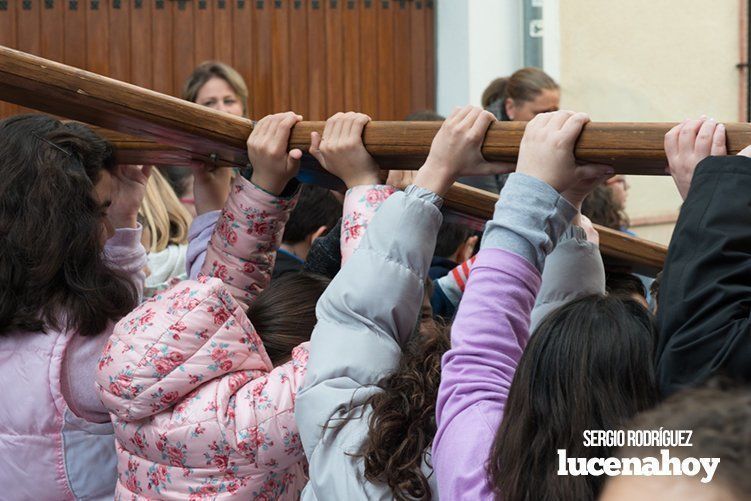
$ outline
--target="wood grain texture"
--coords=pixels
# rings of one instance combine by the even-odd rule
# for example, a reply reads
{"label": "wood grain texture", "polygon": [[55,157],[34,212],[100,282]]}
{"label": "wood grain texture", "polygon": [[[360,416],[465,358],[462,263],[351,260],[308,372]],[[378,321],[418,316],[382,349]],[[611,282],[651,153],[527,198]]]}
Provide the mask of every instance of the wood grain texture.
{"label": "wood grain texture", "polygon": [[[184,148],[201,155],[214,155],[223,163],[245,165],[245,141],[253,127],[250,120],[229,115],[169,96],[0,46],[0,99],[77,120]],[[585,128],[575,148],[576,158],[583,162],[597,162],[613,165],[619,174],[665,175],[666,161],[663,146],[663,136],[673,123],[590,123]],[[365,146],[384,169],[416,169],[428,155],[431,142],[440,126],[439,122],[372,122],[364,129]],[[489,160],[515,161],[525,124],[521,122],[497,122],[492,125],[485,138],[483,153]],[[727,124],[728,150],[734,154],[751,142],[751,124]],[[302,122],[293,129],[289,148],[308,149],[311,131],[323,131],[324,122]]]}
{"label": "wood grain texture", "polygon": [[[628,234],[598,225],[594,225],[600,236],[600,251],[611,259],[611,265],[618,267],[623,267],[636,272],[652,275],[662,269],[667,252],[667,247],[660,244],[628,235]],[[446,206],[456,212],[478,218],[482,223],[493,217],[494,207],[499,198],[498,195],[466,185],[455,183],[444,197]]]}

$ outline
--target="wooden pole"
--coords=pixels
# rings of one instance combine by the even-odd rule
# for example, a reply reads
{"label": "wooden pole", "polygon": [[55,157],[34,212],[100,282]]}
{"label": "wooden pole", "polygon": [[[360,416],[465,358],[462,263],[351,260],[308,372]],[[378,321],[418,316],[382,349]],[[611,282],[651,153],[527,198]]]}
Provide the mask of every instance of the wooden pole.
{"label": "wooden pole", "polygon": [[[662,269],[667,252],[666,246],[642,239],[599,225],[593,225],[600,235],[600,248],[602,253],[611,258],[611,264],[624,267],[634,271],[650,275]],[[447,207],[457,212],[475,217],[484,222],[493,217],[494,207],[499,198],[498,195],[466,185],[455,183],[446,194],[444,198]]]}
{"label": "wooden pole", "polygon": [[[0,46],[0,99],[116,131],[103,134],[116,144],[120,161],[129,163],[184,164],[192,160],[224,166],[245,165],[247,161],[245,142],[252,129],[252,121],[92,73]],[[665,159],[661,138],[672,124],[590,123],[582,134],[575,152],[579,160],[612,164],[620,174],[664,174]],[[425,160],[432,140],[441,124],[433,122],[372,122],[365,128],[364,139],[366,147],[382,167],[389,169],[415,169]],[[599,226],[602,253],[653,270],[661,267],[666,251],[665,247]],[[490,160],[515,160],[525,123],[500,122],[492,125],[486,137],[482,153]],[[457,184],[446,196],[447,207],[483,219],[491,218],[497,195]],[[323,131],[324,122],[301,122],[293,131],[289,146],[307,150],[311,130]],[[747,124],[728,124],[729,149],[736,151],[751,143],[751,127]],[[307,180],[332,187],[332,178],[324,176]],[[315,169],[308,165],[307,174],[315,173]]]}
{"label": "wooden pole", "polygon": [[[10,102],[187,150],[196,158],[209,159],[218,165],[242,165],[246,163],[245,141],[252,129],[252,121],[210,109],[169,96],[8,48],[0,46],[0,99]],[[574,151],[579,161],[611,164],[621,174],[664,175],[666,163],[663,147],[663,136],[673,123],[597,123],[587,124]],[[428,153],[432,139],[440,126],[438,122],[372,122],[365,128],[364,145],[384,169],[415,169],[423,162]],[[512,161],[516,158],[525,122],[497,122],[492,125],[485,139],[482,152],[488,160]],[[751,124],[727,124],[728,148],[733,154],[751,143]],[[302,122],[294,128],[289,146],[308,150],[311,130],[322,131],[324,122]]]}

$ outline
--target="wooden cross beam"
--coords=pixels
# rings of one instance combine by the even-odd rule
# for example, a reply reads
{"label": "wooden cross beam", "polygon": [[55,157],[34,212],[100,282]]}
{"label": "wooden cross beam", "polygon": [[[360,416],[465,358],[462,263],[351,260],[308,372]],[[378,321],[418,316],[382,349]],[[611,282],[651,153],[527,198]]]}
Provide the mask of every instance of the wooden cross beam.
{"label": "wooden cross beam", "polygon": [[[69,66],[0,46],[0,99],[116,131],[110,137],[119,149],[122,161],[150,160],[155,164],[180,164],[190,159],[218,165],[245,165],[247,161],[245,142],[252,129],[251,121]],[[665,158],[661,138],[672,124],[589,123],[580,137],[575,152],[578,160],[613,164],[617,172],[627,174],[664,174]],[[425,160],[432,140],[441,124],[433,122],[370,122],[364,132],[364,144],[380,165],[387,169],[415,169]],[[666,251],[665,247],[598,226],[603,253],[652,270],[661,268]],[[485,139],[482,153],[490,160],[515,160],[525,123],[499,122],[492,125]],[[456,185],[446,197],[447,205],[457,211],[484,219],[491,217],[496,196],[470,187]],[[302,122],[294,128],[289,146],[308,150],[311,130],[323,131],[324,122]],[[747,124],[728,124],[728,146],[733,153],[751,143],[751,126]],[[331,185],[329,180],[322,177],[313,181]]]}
{"label": "wooden cross beam", "polygon": [[[11,49],[0,46],[0,99],[39,110],[185,149],[197,157],[211,159],[219,165],[242,165],[246,164],[245,141],[252,129],[252,122],[244,118],[233,116],[173,97]],[[595,123],[586,126],[577,143],[575,154],[579,161],[606,163],[614,166],[617,173],[663,175],[666,162],[663,147],[663,135],[674,123]],[[378,163],[388,169],[416,169],[428,154],[432,139],[440,126],[438,122],[371,122],[364,131],[365,146]],[[488,160],[516,160],[525,122],[497,122],[492,125],[485,139],[482,152]],[[751,124],[727,124],[728,148],[733,154],[751,143]],[[322,131],[324,122],[302,122],[294,128],[289,146],[307,150],[312,130]]]}

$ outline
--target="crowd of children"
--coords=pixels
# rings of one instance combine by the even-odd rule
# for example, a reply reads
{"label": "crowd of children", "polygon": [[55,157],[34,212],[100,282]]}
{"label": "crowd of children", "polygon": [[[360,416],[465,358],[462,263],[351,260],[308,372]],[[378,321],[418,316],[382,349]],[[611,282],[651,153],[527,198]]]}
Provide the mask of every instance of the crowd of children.
{"label": "crowd of children", "polygon": [[[510,166],[486,162],[480,150],[495,115],[472,105],[454,110],[443,122],[423,166],[402,187],[384,183],[378,166],[362,144],[362,133],[370,118],[356,112],[336,113],[311,140],[310,154],[347,187],[344,198],[296,180],[303,151],[286,149],[291,129],[303,118],[291,111],[262,118],[246,142],[250,166],[242,170],[194,168],[192,179],[168,170],[115,165],[112,147],[87,127],[37,114],[0,120],[0,458],[0,498],[7,499],[417,499],[593,500],[662,499],[748,499],[751,458],[751,211],[751,147],[728,157],[724,126],[711,119],[685,120],[664,137],[669,168],[684,202],[659,282],[649,294],[641,279],[622,270],[606,270],[586,207],[601,207],[615,228],[628,226],[622,210],[627,184],[608,166],[575,163],[573,147],[589,116],[557,109],[558,85],[534,70],[525,70],[500,83],[487,104],[505,119],[528,119],[514,173],[499,182],[500,198],[481,236],[443,215],[443,196],[456,180],[487,175],[495,184]],[[659,456],[659,447],[584,443],[588,430],[664,430],[692,430],[693,448],[668,448],[675,456],[721,458],[713,483],[702,483],[697,476],[560,475],[559,450],[576,459]],[[247,88],[232,69],[213,62],[199,67],[186,86],[186,99],[237,114],[246,114]]]}

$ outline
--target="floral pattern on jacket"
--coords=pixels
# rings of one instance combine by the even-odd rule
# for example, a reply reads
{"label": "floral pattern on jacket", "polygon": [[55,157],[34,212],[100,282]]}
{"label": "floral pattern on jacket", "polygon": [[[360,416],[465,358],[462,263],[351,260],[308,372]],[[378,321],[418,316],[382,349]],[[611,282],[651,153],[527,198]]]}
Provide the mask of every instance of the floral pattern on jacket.
{"label": "floral pattern on jacket", "polygon": [[347,192],[345,198],[341,228],[341,243],[342,267],[357,248],[367,228],[369,222],[378,209],[396,190],[392,185],[360,185],[351,188]]}
{"label": "floral pattern on jacket", "polygon": [[143,303],[117,325],[99,363],[97,382],[103,402],[112,415],[117,440],[118,468],[117,499],[218,499],[236,496],[246,499],[296,499],[307,481],[306,464],[294,418],[295,395],[303,379],[308,356],[307,342],[293,350],[292,360],[274,369],[260,338],[245,314],[248,304],[268,285],[278,243],[295,199],[286,200],[271,196],[239,176],[210,243],[202,274],[197,281],[185,281]]}

